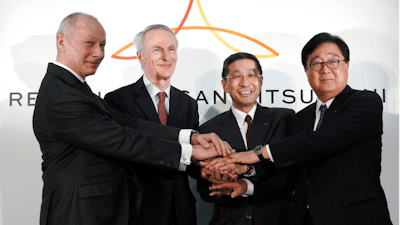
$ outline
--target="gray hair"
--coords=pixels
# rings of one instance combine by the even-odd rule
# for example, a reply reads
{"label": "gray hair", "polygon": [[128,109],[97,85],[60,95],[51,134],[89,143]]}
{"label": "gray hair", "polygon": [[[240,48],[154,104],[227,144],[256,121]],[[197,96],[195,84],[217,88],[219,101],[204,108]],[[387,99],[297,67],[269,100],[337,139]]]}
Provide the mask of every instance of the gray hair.
{"label": "gray hair", "polygon": [[56,34],[56,35],[63,34],[69,35],[71,27],[72,27],[76,24],[80,17],[87,17],[91,18],[95,20],[100,24],[98,20],[94,16],[84,13],[80,12],[76,12],[74,13],[73,13],[64,18],[61,22],[58,30]]}
{"label": "gray hair", "polygon": [[134,44],[138,53],[144,54],[143,48],[144,48],[145,43],[144,39],[147,32],[154,29],[160,29],[168,31],[173,36],[176,43],[176,48],[178,48],[178,41],[174,32],[168,27],[164,25],[160,24],[156,24],[148,26],[144,29],[144,30],[135,35],[134,40]]}

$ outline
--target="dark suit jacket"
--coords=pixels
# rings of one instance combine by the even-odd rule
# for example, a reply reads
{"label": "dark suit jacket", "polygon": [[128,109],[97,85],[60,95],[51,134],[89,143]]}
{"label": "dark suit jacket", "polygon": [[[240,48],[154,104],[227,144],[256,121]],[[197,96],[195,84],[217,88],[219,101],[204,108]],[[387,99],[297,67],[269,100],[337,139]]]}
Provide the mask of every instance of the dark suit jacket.
{"label": "dark suit jacket", "polygon": [[384,192],[381,186],[379,177],[381,170],[382,101],[377,94],[369,91],[360,91],[354,90],[347,86],[335,99],[325,114],[321,127],[317,132],[313,132],[316,103],[312,104],[296,114],[290,124],[291,138],[270,144],[271,153],[278,168],[283,168],[296,165],[297,176],[295,187],[295,204],[296,210],[293,224],[301,224],[307,204],[309,208],[314,224],[333,225],[362,225],[391,224]]}
{"label": "dark suit jacket", "polygon": [[[199,177],[199,168],[194,166],[188,166],[186,172],[168,171],[153,167],[137,164],[131,164],[133,169],[139,177],[143,184],[143,199],[137,222],[135,223],[144,225],[151,224],[156,224],[158,225],[167,224],[170,214],[175,217],[179,225],[195,225],[197,222],[195,205],[196,201],[189,187],[188,174]],[[137,82],[121,88],[107,94],[104,98],[110,106],[133,117],[160,123],[159,117],[153,103],[141,77]],[[199,122],[198,107],[196,101],[185,93],[171,86],[170,97],[170,105],[167,125],[189,129],[197,129]]]}
{"label": "dark suit jacket", "polygon": [[[288,193],[292,186],[288,175],[283,171],[279,172],[273,171],[265,175],[263,180],[258,182],[265,183],[269,187],[263,186],[268,190],[261,190],[256,187],[253,197],[245,198],[241,196],[233,199],[228,196],[223,196],[219,199],[210,197],[208,188],[210,184],[205,180],[202,182],[198,182],[198,190],[204,200],[211,202],[215,202],[213,218],[209,224],[216,224],[221,225],[223,224],[252,225],[252,221],[248,217],[256,218],[258,224],[269,224],[273,225],[284,224],[285,218],[292,216],[289,207],[280,213],[280,209],[283,204],[290,201],[290,195]],[[253,122],[252,123],[249,136],[249,149],[254,149],[254,147],[260,144],[265,144],[279,140],[287,136],[287,123],[290,116],[294,114],[293,110],[278,108],[261,107],[258,103]],[[199,130],[204,133],[215,132],[223,140],[227,141],[236,152],[246,151],[244,142],[235,118],[231,110],[217,116],[200,126]],[[284,194],[285,198],[281,198]]]}
{"label": "dark suit jacket", "polygon": [[[142,188],[139,180],[134,173],[128,177],[125,165],[125,160],[177,170],[180,159],[180,146],[176,141],[178,137],[179,129],[168,127],[118,114],[101,99],[95,95],[67,70],[56,65],[50,63],[38,93],[33,118],[33,129],[41,148],[43,161],[42,165],[44,186],[40,219],[40,224],[73,225],[81,224],[106,225],[114,224],[119,225],[132,224],[139,210]],[[172,141],[163,140],[143,132],[148,132]]]}

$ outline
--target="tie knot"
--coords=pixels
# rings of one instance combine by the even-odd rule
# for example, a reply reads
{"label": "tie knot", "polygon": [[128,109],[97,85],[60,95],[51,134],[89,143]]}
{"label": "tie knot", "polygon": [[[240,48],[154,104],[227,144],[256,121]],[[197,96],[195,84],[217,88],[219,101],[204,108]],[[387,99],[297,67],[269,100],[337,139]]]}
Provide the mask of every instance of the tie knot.
{"label": "tie knot", "polygon": [[158,95],[160,99],[161,102],[164,102],[165,101],[166,93],[164,92],[159,92]]}
{"label": "tie knot", "polygon": [[320,109],[321,113],[325,113],[326,109],[327,111],[327,106],[324,104],[321,105],[319,111]]}
{"label": "tie knot", "polygon": [[248,115],[246,115],[245,120],[248,124],[249,123],[251,122],[251,117]]}

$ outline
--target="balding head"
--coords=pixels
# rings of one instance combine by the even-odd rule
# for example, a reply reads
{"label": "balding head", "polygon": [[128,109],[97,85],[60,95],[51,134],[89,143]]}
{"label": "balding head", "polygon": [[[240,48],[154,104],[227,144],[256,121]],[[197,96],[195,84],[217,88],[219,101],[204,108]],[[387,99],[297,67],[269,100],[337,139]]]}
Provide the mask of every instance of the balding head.
{"label": "balding head", "polygon": [[86,76],[94,74],[104,57],[104,51],[106,35],[104,29],[95,17],[82,13],[73,13],[64,18],[60,25],[59,29],[57,32],[57,48],[58,52],[56,61],[65,65],[74,71],[84,79]]}

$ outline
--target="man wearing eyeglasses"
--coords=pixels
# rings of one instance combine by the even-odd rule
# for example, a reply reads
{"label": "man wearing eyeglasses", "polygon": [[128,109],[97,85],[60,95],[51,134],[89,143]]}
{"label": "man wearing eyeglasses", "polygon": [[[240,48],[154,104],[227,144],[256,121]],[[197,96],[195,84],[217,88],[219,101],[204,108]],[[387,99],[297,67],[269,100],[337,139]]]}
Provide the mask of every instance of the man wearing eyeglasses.
{"label": "man wearing eyeglasses", "polygon": [[[261,151],[238,153],[232,156],[231,162],[250,164],[266,160],[272,160],[278,170],[292,167],[295,174],[295,211],[292,224],[339,225],[382,225],[391,224],[385,195],[380,183],[381,163],[382,107],[382,101],[376,93],[369,91],[360,91],[352,89],[347,85],[349,62],[349,48],[341,38],[327,33],[320,33],[313,37],[305,46],[302,51],[302,61],[309,83],[318,97],[317,101],[296,114],[289,122],[290,138],[263,146]],[[214,189],[228,188],[229,184],[213,186]],[[237,187],[232,194],[237,195]]]}
{"label": "man wearing eyeglasses", "polygon": [[[290,116],[294,115],[294,111],[289,109],[263,107],[256,103],[263,83],[262,68],[257,58],[253,55],[246,53],[235,53],[224,60],[222,75],[222,85],[225,92],[229,94],[232,100],[232,105],[231,109],[213,118],[202,125],[198,130],[205,133],[214,132],[223,140],[228,142],[237,152],[252,149],[258,144],[266,144],[286,137],[288,120]],[[203,170],[203,177],[209,180],[198,181],[198,190],[203,200],[215,203],[213,216],[210,225],[242,225],[267,224],[272,225],[287,224],[283,221],[289,221],[292,213],[292,196],[289,191],[293,185],[285,171],[278,172],[272,171],[260,181],[270,186],[264,190],[252,192],[252,188],[247,188],[247,192],[242,196],[235,198],[228,196],[211,197],[209,189],[211,182],[219,182],[224,179],[228,179],[227,174],[220,174],[217,167],[213,170]],[[238,183],[253,186],[255,172],[253,165],[230,165],[237,175],[245,174],[239,177]],[[260,162],[257,166],[262,166]]]}

